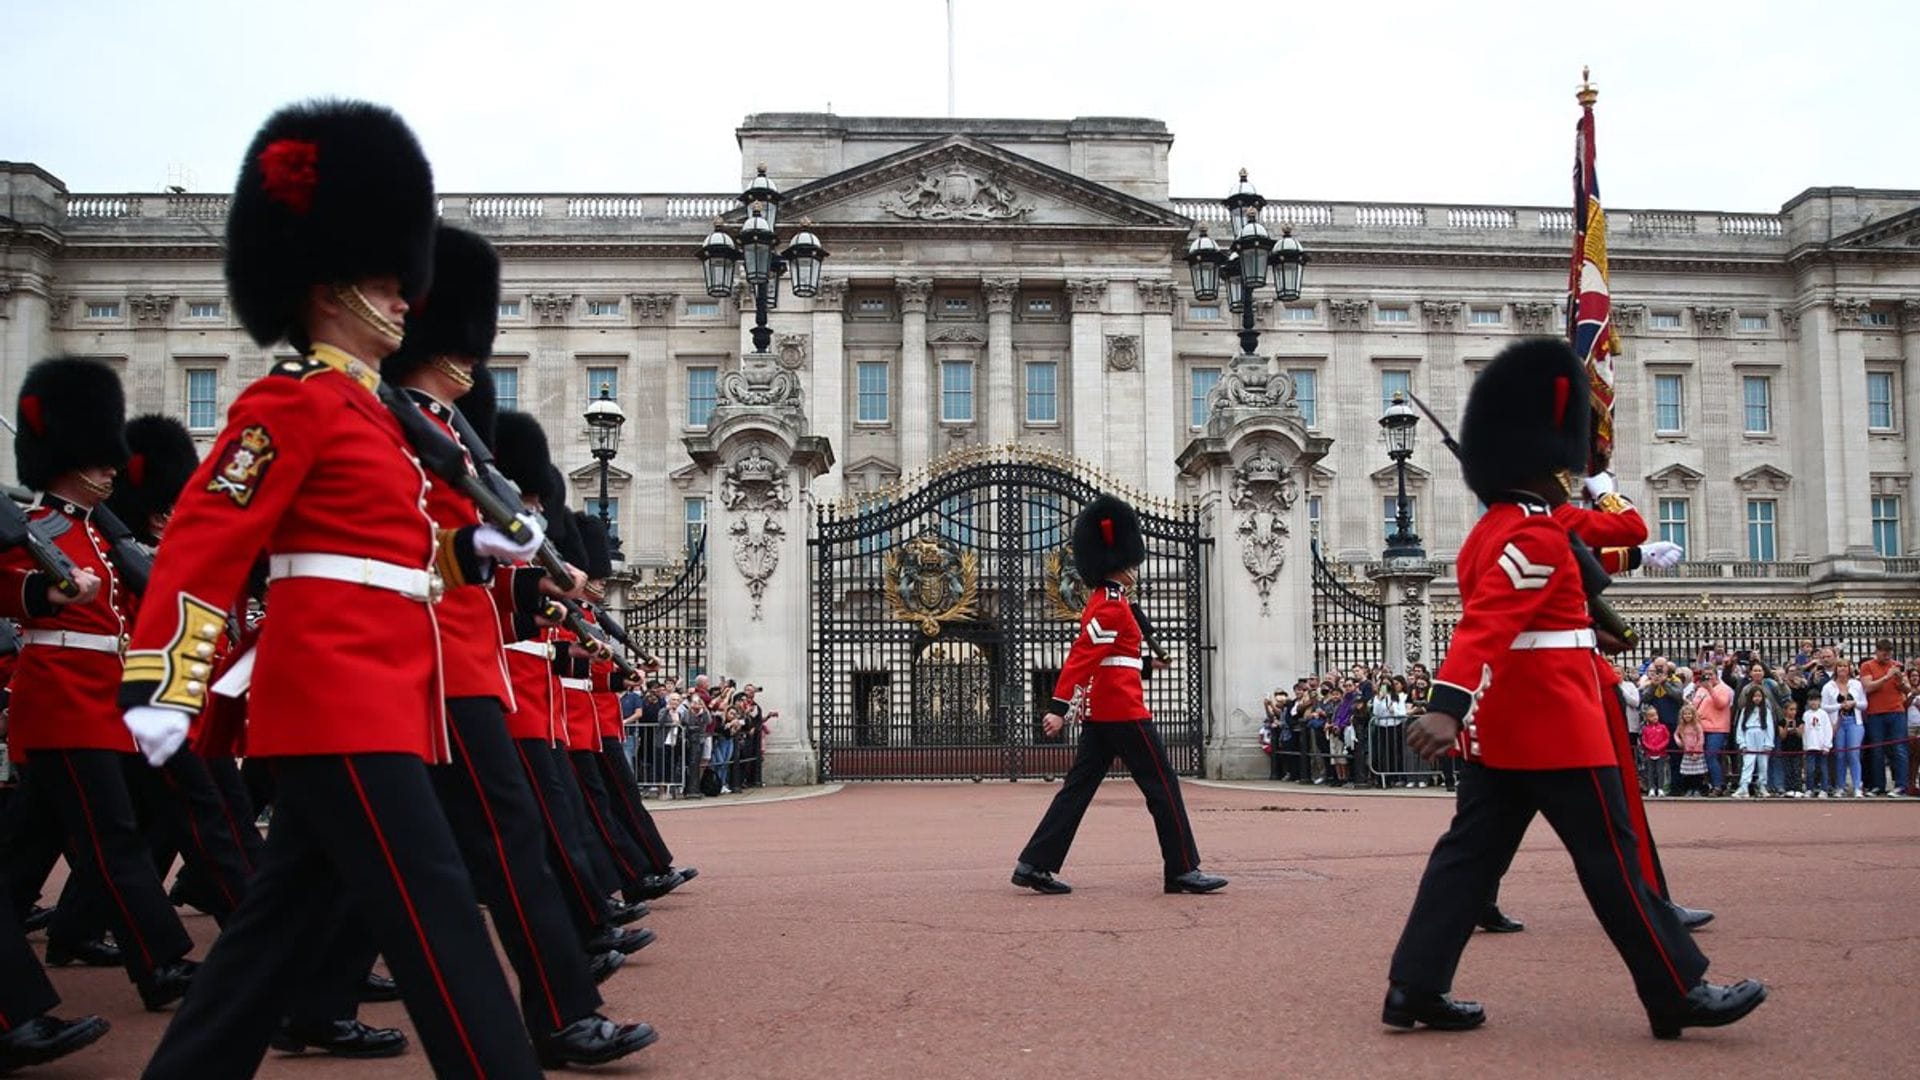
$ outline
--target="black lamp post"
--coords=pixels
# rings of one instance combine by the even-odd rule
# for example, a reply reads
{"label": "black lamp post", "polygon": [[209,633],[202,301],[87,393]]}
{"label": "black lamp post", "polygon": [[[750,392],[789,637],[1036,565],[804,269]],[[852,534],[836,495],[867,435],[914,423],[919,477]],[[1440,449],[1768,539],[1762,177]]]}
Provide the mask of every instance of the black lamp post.
{"label": "black lamp post", "polygon": [[599,515],[612,543],[614,530],[609,509],[609,476],[610,462],[617,452],[621,430],[626,420],[623,410],[612,397],[610,387],[603,384],[599,389],[598,395],[587,407],[584,418],[588,426],[588,437],[591,454],[599,464]]}
{"label": "black lamp post", "polygon": [[1217,301],[1222,280],[1228,285],[1230,311],[1240,316],[1239,338],[1244,356],[1257,354],[1259,334],[1255,327],[1255,293],[1271,284],[1281,302],[1292,302],[1300,298],[1305,263],[1310,259],[1304,248],[1285,227],[1277,240],[1257,217],[1266,200],[1253,188],[1243,168],[1236,188],[1222,201],[1227,210],[1233,235],[1230,249],[1223,251],[1202,227],[1183,258],[1190,269],[1194,298],[1202,302]]}
{"label": "black lamp post", "polygon": [[778,211],[784,198],[767,177],[765,165],[738,198],[747,213],[734,239],[717,218],[714,228],[697,253],[702,260],[707,294],[718,298],[732,295],[738,270],[743,267],[754,294],[755,324],[751,335],[755,353],[768,353],[772,337],[767,321],[769,311],[777,304],[779,278],[788,277],[793,296],[804,298],[816,295],[820,280],[821,264],[828,254],[804,219],[784,251],[776,252]]}
{"label": "black lamp post", "polygon": [[1387,559],[1421,559],[1425,557],[1420,538],[1412,529],[1412,518],[1406,483],[1408,461],[1412,455],[1419,416],[1401,393],[1396,392],[1379,422],[1385,433],[1390,457],[1395,463],[1398,486],[1394,533],[1388,537],[1384,554]]}

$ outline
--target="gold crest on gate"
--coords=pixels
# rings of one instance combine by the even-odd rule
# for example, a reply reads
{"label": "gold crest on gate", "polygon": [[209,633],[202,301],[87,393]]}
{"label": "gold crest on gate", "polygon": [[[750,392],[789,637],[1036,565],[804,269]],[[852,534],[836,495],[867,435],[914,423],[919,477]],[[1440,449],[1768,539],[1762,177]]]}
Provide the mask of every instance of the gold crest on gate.
{"label": "gold crest on gate", "polygon": [[978,594],[978,559],[974,553],[960,551],[955,545],[929,531],[902,546],[889,557],[885,577],[886,598],[893,618],[918,623],[920,631],[928,637],[939,636],[943,623],[972,617]]}
{"label": "gold crest on gate", "polygon": [[1046,560],[1047,577],[1045,593],[1052,616],[1062,619],[1079,620],[1089,595],[1089,589],[1075,567],[1072,546],[1068,542],[1048,553]]}

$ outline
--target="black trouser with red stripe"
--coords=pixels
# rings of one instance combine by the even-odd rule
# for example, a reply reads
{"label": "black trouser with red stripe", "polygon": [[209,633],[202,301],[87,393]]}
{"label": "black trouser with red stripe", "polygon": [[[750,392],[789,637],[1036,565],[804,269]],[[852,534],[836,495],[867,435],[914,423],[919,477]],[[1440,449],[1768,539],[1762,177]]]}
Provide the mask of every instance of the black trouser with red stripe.
{"label": "black trouser with red stripe", "polygon": [[[219,799],[218,815],[197,819],[202,829],[223,835],[220,844],[225,847],[227,837],[238,850],[239,860],[247,875],[257,866],[264,841],[256,824],[257,815],[238,763],[231,757],[197,758],[203,767]],[[201,863],[188,858],[175,879],[184,901],[204,911],[215,911],[208,905],[219,892],[218,877],[208,873]]]}
{"label": "black trouser with red stripe", "polygon": [[580,940],[584,941],[598,934],[610,921],[611,914],[606,895],[611,886],[603,887],[594,870],[575,807],[579,800],[578,789],[569,765],[563,759],[565,751],[553,747],[544,740],[515,739],[515,751],[541,818],[548,861]]}
{"label": "black trouser with red stripe", "polygon": [[59,998],[28,943],[10,904],[0,904],[0,1034],[5,1034],[23,1022],[51,1011],[59,1002]]}
{"label": "black trouser with red stripe", "polygon": [[347,905],[364,923],[388,961],[434,1073],[442,1077],[537,1077],[539,1066],[478,910],[478,901],[423,761],[406,753],[282,757],[272,761],[277,783],[275,821],[247,897],[221,934],[149,1064],[148,1078],[252,1076],[278,1023],[293,1001],[295,985],[338,906]]}
{"label": "black trouser with red stripe", "polygon": [[[35,749],[21,793],[28,804],[24,811],[45,823],[57,822],[74,883],[63,896],[87,896],[91,901],[69,916],[81,922],[96,914],[115,932],[129,976],[138,982],[150,976],[155,968],[184,957],[193,944],[167,898],[134,812],[133,786],[155,781],[146,762],[135,754],[93,749]],[[18,913],[30,906],[46,876],[23,871],[10,878],[12,908]]]}
{"label": "black trouser with red stripe", "polygon": [[618,824],[613,808],[613,800],[607,789],[601,770],[598,751],[573,750],[568,754],[584,802],[585,818],[594,839],[610,860],[614,876],[613,884],[630,892],[637,889],[641,878],[652,872],[650,861],[637,840]]}
{"label": "black trouser with red stripe", "polygon": [[487,905],[497,934],[518,977],[523,1017],[531,1033],[547,1034],[596,1011],[602,1005],[558,885],[546,861],[542,817],[505,724],[502,704],[493,697],[464,697],[447,700],[454,762],[433,767],[434,783],[481,900]]}
{"label": "black trouser with red stripe", "polygon": [[638,845],[646,859],[649,873],[662,874],[672,869],[672,855],[660,833],[653,817],[642,804],[638,792],[638,784],[620,738],[604,736],[598,762],[606,788],[609,792],[616,822]]}
{"label": "black trouser with red stripe", "polygon": [[[188,876],[183,891],[192,904],[224,923],[244,895],[254,865],[244,846],[244,837],[231,816],[227,800],[204,759],[183,746],[161,768],[140,780],[150,793],[145,802],[158,835],[183,858]],[[258,842],[258,834],[250,818],[245,825]]]}
{"label": "black trouser with red stripe", "polygon": [[1199,868],[1200,858],[1174,770],[1169,762],[1163,743],[1151,719],[1125,722],[1084,722],[1075,759],[1060,788],[1018,860],[1034,868],[1051,872],[1060,870],[1084,815],[1115,757],[1120,757],[1143,794],[1155,824],[1166,878]]}
{"label": "black trouser with red stripe", "polygon": [[1631,972],[1639,997],[1650,1008],[1669,1007],[1701,980],[1709,963],[1666,903],[1658,901],[1642,873],[1619,770],[1614,767],[1531,771],[1491,768],[1469,762],[1463,765],[1454,820],[1433,850],[1390,968],[1390,980],[1421,991],[1449,993],[1459,959],[1490,896],[1536,814],[1544,815],[1568,851],[1589,904]]}

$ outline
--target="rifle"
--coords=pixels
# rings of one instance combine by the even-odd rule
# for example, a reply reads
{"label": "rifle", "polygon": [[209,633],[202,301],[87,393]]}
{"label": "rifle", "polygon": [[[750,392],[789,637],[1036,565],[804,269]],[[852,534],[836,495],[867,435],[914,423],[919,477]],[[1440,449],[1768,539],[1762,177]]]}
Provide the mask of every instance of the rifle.
{"label": "rifle", "polygon": [[644,667],[659,667],[660,660],[633,643],[630,637],[606,609],[597,605],[589,604],[586,606],[595,613],[598,619],[597,625],[615,642],[639,657]]}
{"label": "rifle", "polygon": [[93,507],[92,519],[109,544],[109,557],[117,568],[122,580],[133,593],[144,595],[150,578],[153,564],[153,554],[136,538],[127,525],[103,503]]}
{"label": "rifle", "polygon": [[[1597,556],[1579,536],[1569,533],[1569,538],[1581,575],[1590,615],[1597,629],[1617,637],[1630,647],[1638,643],[1638,634],[1600,594],[1613,582]],[[1458,460],[1461,456],[1460,446],[1448,428],[1419,397],[1408,390],[1407,396],[1435,427],[1444,445]]]}
{"label": "rifle", "polygon": [[52,587],[64,596],[77,597],[81,591],[76,579],[77,569],[69,557],[32,522],[27,518],[25,511],[11,498],[0,498],[0,548],[22,547],[27,551],[39,570],[50,578]]}
{"label": "rifle", "polygon": [[[517,542],[526,540],[530,530],[516,508],[520,493],[498,470],[489,451],[456,407],[451,410],[455,428],[467,446],[466,452],[434,427],[413,401],[393,385],[382,380],[377,391],[381,401],[395,417],[409,443],[429,470],[473,502],[484,520]],[[576,602],[559,599],[559,620],[586,645],[595,640]],[[543,539],[534,559],[557,580],[571,581],[571,572],[550,539]],[[611,656],[624,677],[635,677],[639,673],[620,655]],[[470,454],[476,468],[469,470],[466,459]]]}

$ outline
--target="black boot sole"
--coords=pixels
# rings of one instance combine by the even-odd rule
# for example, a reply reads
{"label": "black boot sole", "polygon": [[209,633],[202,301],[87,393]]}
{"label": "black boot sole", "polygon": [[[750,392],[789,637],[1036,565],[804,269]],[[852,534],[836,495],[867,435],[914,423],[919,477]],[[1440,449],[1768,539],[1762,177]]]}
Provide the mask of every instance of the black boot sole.
{"label": "black boot sole", "polygon": [[0,1056],[0,1075],[10,1075],[15,1069],[46,1064],[93,1044],[106,1035],[112,1026],[106,1019],[95,1017],[93,1023],[79,1026],[64,1033],[55,1041],[30,1049],[16,1050],[5,1056]]}
{"label": "black boot sole", "polygon": [[1419,1025],[1424,1025],[1433,1030],[1448,1031],[1464,1031],[1482,1026],[1485,1022],[1485,1013],[1471,1019],[1450,1017],[1434,1019],[1403,1010],[1383,1009],[1382,1024],[1401,1029],[1412,1029]]}
{"label": "black boot sole", "polygon": [[551,1054],[543,1050],[539,1055],[542,1068],[548,1070],[561,1070],[574,1066],[606,1064],[646,1048],[658,1041],[659,1036],[656,1030],[630,1042],[617,1044],[615,1048],[603,1053],[580,1057]]}
{"label": "black boot sole", "polygon": [[1013,885],[1031,890],[1044,895],[1064,895],[1072,892],[1071,887],[1059,882],[1047,882],[1026,878],[1017,874],[1012,876],[1010,880]]}
{"label": "black boot sole", "polygon": [[1187,893],[1201,895],[1213,892],[1225,887],[1229,883],[1224,881],[1218,884],[1201,887],[1196,887],[1170,883],[1164,883],[1164,893],[1169,894]]}
{"label": "black boot sole", "polygon": [[1767,999],[1767,990],[1763,987],[1744,1008],[1699,1019],[1660,1019],[1650,1018],[1652,1033],[1656,1039],[1667,1040],[1678,1039],[1686,1027],[1712,1027],[1727,1026],[1744,1018]]}

